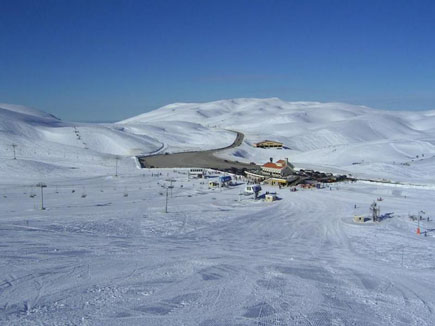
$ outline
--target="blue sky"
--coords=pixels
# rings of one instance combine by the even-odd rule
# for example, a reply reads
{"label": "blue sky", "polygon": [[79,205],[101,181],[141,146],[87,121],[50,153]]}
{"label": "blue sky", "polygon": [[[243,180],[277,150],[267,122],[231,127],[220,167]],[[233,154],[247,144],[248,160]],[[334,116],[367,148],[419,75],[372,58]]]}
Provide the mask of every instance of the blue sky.
{"label": "blue sky", "polygon": [[276,1],[272,0],[166,1],[59,0],[45,1],[0,0],[0,102],[28,105],[54,114],[65,120],[88,121],[113,121],[139,114],[172,102],[199,102],[238,97],[279,97],[285,100],[341,101],[386,109],[435,109],[435,5],[433,1]]}

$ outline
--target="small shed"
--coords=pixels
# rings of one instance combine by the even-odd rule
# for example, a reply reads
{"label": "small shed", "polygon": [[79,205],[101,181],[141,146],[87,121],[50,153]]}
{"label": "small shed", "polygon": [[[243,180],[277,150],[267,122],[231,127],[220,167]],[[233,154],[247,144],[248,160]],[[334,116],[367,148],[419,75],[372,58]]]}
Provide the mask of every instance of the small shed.
{"label": "small shed", "polygon": [[265,201],[268,202],[272,202],[277,200],[277,196],[274,194],[266,194],[265,197]]}
{"label": "small shed", "polygon": [[365,221],[365,217],[363,216],[359,216],[355,215],[354,218],[354,222],[357,223],[364,223]]}

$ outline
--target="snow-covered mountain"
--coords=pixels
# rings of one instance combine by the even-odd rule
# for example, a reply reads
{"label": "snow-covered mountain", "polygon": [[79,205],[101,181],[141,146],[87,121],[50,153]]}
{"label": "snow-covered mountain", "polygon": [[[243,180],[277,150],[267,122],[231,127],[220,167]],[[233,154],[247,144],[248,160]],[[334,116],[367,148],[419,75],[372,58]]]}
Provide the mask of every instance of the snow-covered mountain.
{"label": "snow-covered mountain", "polygon": [[[223,147],[232,143],[234,136],[232,132],[207,128],[197,123],[181,122],[169,124],[165,122],[149,124],[97,124],[64,122],[49,114],[38,110],[22,106],[6,104],[0,104],[0,177],[4,180],[26,179],[25,177],[50,177],[69,175],[92,175],[100,173],[105,168],[113,168],[115,155],[128,157],[134,155],[165,151],[199,150],[205,148]],[[13,149],[12,145],[16,145],[15,149],[18,160],[13,160]]]}
{"label": "snow-covered mountain", "polygon": [[11,143],[16,143],[18,151],[21,151],[21,156],[29,156],[31,151],[35,152],[41,151],[36,157],[45,156],[43,152],[50,149],[54,152],[59,151],[65,151],[73,147],[75,151],[80,151],[86,149],[100,153],[129,155],[134,147],[143,148],[147,151],[157,149],[160,144],[154,140],[144,135],[140,137],[124,133],[120,130],[109,125],[81,124],[64,122],[53,116],[44,112],[21,106],[4,104],[0,104],[0,131],[3,145],[7,145],[7,140]]}
{"label": "snow-covered mountain", "polygon": [[182,103],[168,105],[154,111],[126,120],[120,123],[149,123],[165,121],[185,121],[201,123],[209,127],[213,126],[240,130],[247,135],[250,142],[271,138],[282,141],[290,148],[300,151],[308,151],[327,147],[327,146],[377,141],[385,139],[391,140],[417,138],[425,134],[421,131],[426,131],[431,128],[431,124],[426,122],[428,117],[432,117],[435,112],[409,113],[376,110],[367,107],[338,103],[298,102],[285,102],[279,99],[244,99],[226,100],[200,104],[192,103],[186,104]]}
{"label": "snow-covered mountain", "polygon": [[[45,163],[52,167],[96,164],[96,157],[105,162],[113,155],[128,156],[162,151],[172,152],[218,148],[231,144],[235,135],[228,130],[236,130],[245,133],[245,141],[240,147],[229,150],[219,155],[240,161],[261,163],[272,157],[277,159],[287,157],[299,167],[309,167],[350,172],[362,175],[381,177],[397,177],[402,180],[433,181],[430,160],[434,160],[435,150],[435,111],[417,111],[411,112],[378,110],[366,107],[340,103],[300,102],[287,102],[277,98],[251,99],[226,100],[204,103],[177,103],[168,105],[147,113],[113,124],[92,124],[63,122],[52,115],[37,110],[15,105],[0,104],[1,157],[12,158],[12,143],[17,145],[17,154],[27,164],[36,161]],[[286,149],[255,149],[252,144],[265,138],[284,142]]]}
{"label": "snow-covered mountain", "polygon": [[[399,179],[418,178],[422,175],[428,175],[427,170],[421,171],[419,166],[429,166],[421,160],[431,159],[435,154],[435,111],[425,111],[411,112],[378,110],[366,107],[340,103],[298,102],[286,102],[276,98],[268,99],[241,99],[225,100],[207,103],[178,103],[168,105],[156,110],[121,122],[121,124],[185,121],[201,123],[206,126],[238,130],[246,134],[245,142],[241,147],[226,151],[225,157],[248,162],[252,161],[263,162],[271,157],[278,158],[287,157],[302,167],[312,165],[319,168],[339,169],[359,174],[392,177],[397,175],[399,169]],[[269,139],[283,142],[288,149],[280,150],[274,149],[268,150],[251,147],[254,142]],[[404,168],[403,164],[413,164],[412,168]]]}

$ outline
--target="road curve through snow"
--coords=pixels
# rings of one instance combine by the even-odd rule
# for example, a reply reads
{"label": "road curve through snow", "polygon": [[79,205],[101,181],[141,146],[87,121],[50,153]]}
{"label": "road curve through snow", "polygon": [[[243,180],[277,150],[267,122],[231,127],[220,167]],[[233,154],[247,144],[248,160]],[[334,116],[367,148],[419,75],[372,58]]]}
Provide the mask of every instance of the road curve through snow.
{"label": "road curve through snow", "polygon": [[236,138],[232,144],[226,147],[217,149],[202,151],[197,151],[169,154],[162,154],[138,157],[138,159],[142,168],[147,168],[151,167],[158,168],[184,168],[195,167],[200,168],[223,169],[221,170],[234,168],[239,169],[252,169],[257,166],[234,161],[224,160],[213,155],[221,151],[240,146],[243,142],[244,138],[244,134],[237,131],[232,131],[236,133]]}

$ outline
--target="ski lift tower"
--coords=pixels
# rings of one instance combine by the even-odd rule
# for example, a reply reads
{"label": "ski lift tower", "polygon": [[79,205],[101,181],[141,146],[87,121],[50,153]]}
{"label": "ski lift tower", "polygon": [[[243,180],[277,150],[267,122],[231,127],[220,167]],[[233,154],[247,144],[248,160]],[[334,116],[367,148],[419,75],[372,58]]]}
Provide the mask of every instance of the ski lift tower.
{"label": "ski lift tower", "polygon": [[380,208],[378,204],[377,204],[375,200],[371,205],[370,208],[370,210],[372,217],[373,222],[375,222],[379,221],[380,212]]}
{"label": "ski lift tower", "polygon": [[164,184],[165,185],[160,185],[166,190],[165,201],[165,213],[168,213],[168,209],[169,193],[169,188],[171,192],[171,198],[172,196],[172,190],[174,187],[171,183],[176,181],[172,179],[166,179],[165,181],[171,182],[170,183],[170,185],[168,186]]}
{"label": "ski lift tower", "polygon": [[41,210],[45,210],[43,199],[43,188],[47,187],[48,186],[44,183],[41,182],[39,183],[35,186],[40,187],[41,191]]}
{"label": "ski lift tower", "polygon": [[177,181],[174,179],[168,179],[164,180],[171,183],[170,184],[167,188],[171,189],[170,190],[170,196],[172,199],[172,189],[174,188],[173,183],[173,182]]}

